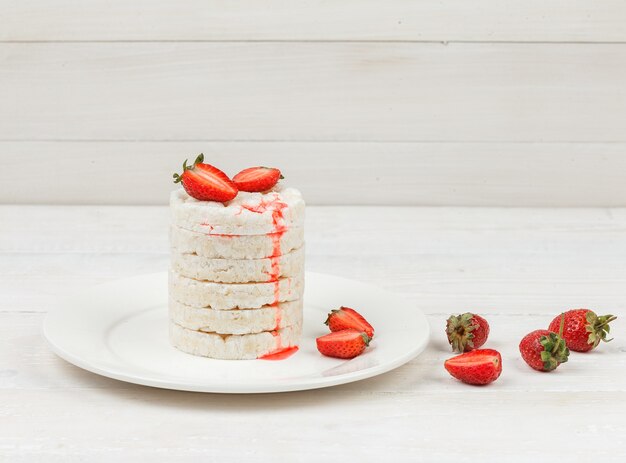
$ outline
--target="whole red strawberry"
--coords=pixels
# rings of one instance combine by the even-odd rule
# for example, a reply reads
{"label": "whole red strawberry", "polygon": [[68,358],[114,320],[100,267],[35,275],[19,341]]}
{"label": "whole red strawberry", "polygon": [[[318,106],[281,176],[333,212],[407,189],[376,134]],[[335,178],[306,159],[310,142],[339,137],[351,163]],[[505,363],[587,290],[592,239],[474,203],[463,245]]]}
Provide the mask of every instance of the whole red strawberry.
{"label": "whole red strawberry", "polygon": [[[564,328],[562,336],[570,350],[581,352],[587,352],[597,347],[601,341],[607,342],[611,340],[606,338],[610,331],[609,323],[618,317],[611,315],[598,316],[592,310],[586,309],[575,309],[564,312]],[[558,315],[550,324],[548,329],[555,332],[559,330],[559,326],[561,321],[561,315]]]}
{"label": "whole red strawberry", "polygon": [[454,377],[468,384],[481,385],[489,384],[494,381],[500,376],[502,369],[502,360],[499,352],[491,349],[478,349],[470,352],[455,356],[445,361],[444,366],[449,373]]}
{"label": "whole red strawberry", "polygon": [[316,339],[317,348],[319,352],[326,356],[347,359],[353,358],[361,354],[369,344],[371,339],[366,333],[351,329],[344,330],[331,333]]}
{"label": "whole red strawberry", "polygon": [[253,192],[262,192],[273,188],[279,180],[284,178],[281,174],[280,170],[275,168],[261,167],[252,167],[243,170],[233,177],[233,181],[240,191]]}
{"label": "whole red strawberry", "polygon": [[343,306],[338,309],[333,310],[329,313],[325,323],[329,328],[333,332],[349,329],[355,329],[359,331],[364,332],[372,339],[374,335],[374,329],[368,321],[360,314],[352,308],[344,307]]}
{"label": "whole red strawberry", "polygon": [[519,349],[522,357],[530,367],[539,371],[551,371],[555,369],[562,363],[568,362],[569,351],[563,338],[551,331],[545,330],[536,330],[526,335],[520,342]]}
{"label": "whole red strawberry", "polygon": [[238,193],[238,189],[226,174],[217,168],[211,165],[203,163],[204,159],[203,153],[196,158],[192,166],[187,166],[187,159],[183,164],[183,172],[181,175],[174,173],[174,183],[182,182],[184,188],[188,194],[198,200],[205,201],[209,201],[226,202],[232,200]]}
{"label": "whole red strawberry", "polygon": [[467,352],[481,347],[487,340],[489,333],[489,324],[485,319],[478,315],[471,313],[465,313],[463,314],[450,316],[447,321],[446,334],[454,352]]}

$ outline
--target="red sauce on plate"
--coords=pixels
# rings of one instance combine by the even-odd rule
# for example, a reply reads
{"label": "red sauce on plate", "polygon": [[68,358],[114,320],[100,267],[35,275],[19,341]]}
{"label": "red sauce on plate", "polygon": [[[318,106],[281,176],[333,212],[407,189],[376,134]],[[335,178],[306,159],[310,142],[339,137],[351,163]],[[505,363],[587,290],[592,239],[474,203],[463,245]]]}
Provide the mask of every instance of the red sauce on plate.
{"label": "red sauce on plate", "polygon": [[298,346],[293,346],[291,347],[283,348],[270,353],[258,358],[265,360],[283,360],[289,357],[294,354],[298,351]]}

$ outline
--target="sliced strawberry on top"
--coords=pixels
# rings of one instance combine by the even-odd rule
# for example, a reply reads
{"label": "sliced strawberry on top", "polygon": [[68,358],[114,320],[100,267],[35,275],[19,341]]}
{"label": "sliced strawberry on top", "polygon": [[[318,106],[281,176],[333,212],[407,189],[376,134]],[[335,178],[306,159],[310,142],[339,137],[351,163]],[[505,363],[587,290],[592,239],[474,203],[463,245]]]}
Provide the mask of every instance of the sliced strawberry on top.
{"label": "sliced strawberry on top", "polygon": [[345,359],[351,359],[361,354],[369,344],[371,339],[366,333],[351,329],[344,330],[331,333],[316,339],[317,348],[320,353],[326,356]]}
{"label": "sliced strawberry on top", "polygon": [[500,353],[491,349],[476,349],[476,350],[453,357],[445,361],[444,366],[447,371],[454,377],[465,383],[477,385],[484,385],[493,382],[500,376],[502,369],[502,361]]}
{"label": "sliced strawberry on top", "polygon": [[370,323],[360,314],[355,310],[351,308],[342,306],[338,309],[333,310],[329,313],[325,323],[329,328],[333,332],[349,329],[355,329],[359,331],[364,332],[372,339],[374,335],[374,329]]}
{"label": "sliced strawberry on top", "polygon": [[207,201],[228,202],[237,196],[238,190],[236,186],[224,172],[209,164],[204,164],[204,155],[200,154],[196,159],[192,166],[187,166],[187,159],[183,164],[183,173],[180,175],[176,173],[173,175],[175,184],[181,182],[184,188],[188,194],[198,200]]}
{"label": "sliced strawberry on top", "polygon": [[284,178],[279,169],[258,166],[245,169],[240,172],[233,177],[233,181],[240,191],[253,192],[262,192],[273,188],[279,180]]}

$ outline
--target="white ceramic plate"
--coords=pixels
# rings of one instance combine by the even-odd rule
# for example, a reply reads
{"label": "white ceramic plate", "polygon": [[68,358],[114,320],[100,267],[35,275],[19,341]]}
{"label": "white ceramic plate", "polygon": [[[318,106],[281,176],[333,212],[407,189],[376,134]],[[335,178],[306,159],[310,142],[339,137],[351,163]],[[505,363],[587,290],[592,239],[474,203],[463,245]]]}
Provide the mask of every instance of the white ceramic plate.
{"label": "white ceramic plate", "polygon": [[[381,374],[402,365],[422,352],[428,341],[429,333],[428,322],[422,312],[397,295],[362,283],[328,275],[306,272],[303,338],[298,352],[287,359],[279,361],[261,360],[233,361],[202,358],[183,353],[170,346],[168,338],[167,273],[161,273],[138,276],[92,287],[62,299],[48,314],[44,323],[44,334],[54,350],[60,357],[86,370],[115,379],[155,387],[191,391],[223,393],[264,393],[321,388],[355,381]],[[342,305],[353,307],[365,315],[376,330],[374,339],[364,354],[350,361],[321,356],[316,349],[315,338],[328,332],[324,322],[329,311]]]}

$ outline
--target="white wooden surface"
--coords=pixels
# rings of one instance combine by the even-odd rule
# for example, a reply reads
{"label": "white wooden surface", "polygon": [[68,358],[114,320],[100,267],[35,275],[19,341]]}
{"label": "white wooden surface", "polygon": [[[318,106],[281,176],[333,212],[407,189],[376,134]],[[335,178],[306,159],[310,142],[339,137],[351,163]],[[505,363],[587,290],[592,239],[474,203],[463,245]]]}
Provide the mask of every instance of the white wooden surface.
{"label": "white wooden surface", "polygon": [[[170,175],[171,166],[200,151],[208,151],[234,171],[266,157],[293,174],[304,187],[310,204],[378,204],[540,206],[626,206],[626,184],[623,180],[626,58],[626,3],[614,0],[593,3],[580,0],[526,1],[501,0],[349,1],[148,1],[0,0],[0,168],[16,168],[35,158],[44,169],[29,169],[37,181],[27,185],[11,174],[0,184],[0,203],[163,204],[165,186],[151,172]],[[129,174],[127,166],[140,166],[149,155],[151,164]],[[132,183],[132,196],[119,186]]]}
{"label": "white wooden surface", "polygon": [[1,41],[124,41],[271,40],[474,41],[608,42],[625,40],[626,5],[618,0],[605,0],[591,4],[583,0],[528,0],[521,2],[514,0],[421,0],[417,2],[408,0],[344,0],[340,2],[307,0],[231,0],[227,2],[216,0],[136,0],[132,2],[121,0],[93,0],[87,3],[75,0],[31,0],[27,2],[16,0],[0,0],[5,16],[0,33]]}
{"label": "white wooden surface", "polygon": [[162,140],[223,141],[227,140],[344,141],[393,141],[582,142],[626,142],[622,121],[626,118],[626,44],[558,44],[490,43],[415,43],[189,42],[150,43],[6,43],[0,47],[3,70],[0,79],[0,140]]}
{"label": "white wooden surface", "polygon": [[[242,142],[116,142],[104,143],[82,142],[0,142],[0,152],[10,153],[0,165],[7,174],[0,183],[0,197],[9,203],[86,204],[95,202],[107,204],[166,204],[169,191],[176,187],[171,181],[171,173],[180,171],[183,158],[193,159],[202,150],[208,160],[233,175],[248,164],[280,166],[290,185],[298,185],[310,204],[409,205],[444,205],[455,204],[467,206],[532,205],[620,206],[625,200],[626,145],[618,143],[373,143]],[[35,169],[28,169],[28,182],[17,174],[37,153],[55,153],[37,158]]]}
{"label": "white wooden surface", "polygon": [[[367,461],[392,458],[399,461],[486,462],[569,461],[624,461],[626,451],[622,444],[626,426],[626,347],[624,291],[626,280],[626,209],[498,209],[354,207],[309,207],[307,221],[307,269],[360,279],[401,293],[430,316],[433,340],[425,353],[407,365],[378,378],[325,390],[272,395],[224,396],[157,390],[123,383],[86,373],[53,356],[40,334],[41,323],[52,297],[60,291],[141,273],[167,268],[167,209],[162,207],[32,207],[0,206],[0,456],[11,462],[133,461],[142,460],[176,462],[206,460],[305,461],[336,460],[347,455]],[[620,316],[614,325],[614,341],[589,354],[572,354],[571,361],[551,374],[539,374],[526,367],[517,353],[517,342],[527,331],[546,326],[553,314],[572,306],[588,306]],[[485,389],[465,386],[448,377],[441,364],[449,355],[442,331],[447,314],[466,309],[486,314],[493,328],[488,345],[503,352],[504,375]],[[393,307],[380,307],[391,314]]]}

